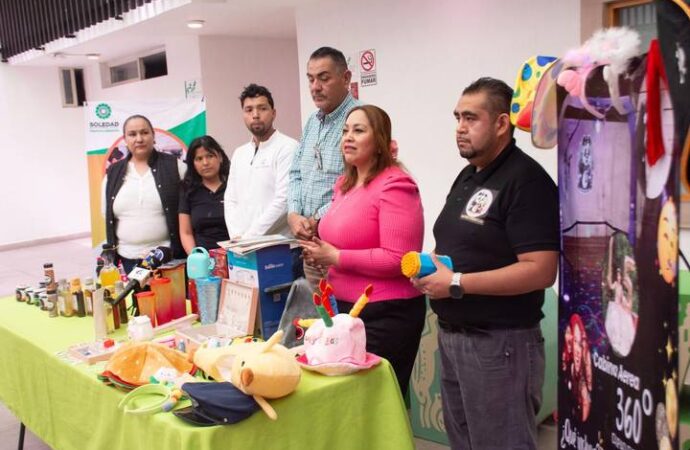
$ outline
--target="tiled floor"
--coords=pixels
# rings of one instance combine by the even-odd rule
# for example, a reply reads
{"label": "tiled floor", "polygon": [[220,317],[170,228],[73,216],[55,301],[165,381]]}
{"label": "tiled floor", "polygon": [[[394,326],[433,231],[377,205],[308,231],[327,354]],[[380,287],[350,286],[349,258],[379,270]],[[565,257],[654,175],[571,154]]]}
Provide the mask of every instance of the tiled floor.
{"label": "tiled floor", "polygon": [[83,238],[73,240],[6,251],[0,251],[0,296],[5,296],[14,292],[16,285],[20,284],[37,285],[43,275],[43,264],[47,262],[53,262],[56,279],[64,278],[92,276],[95,266],[96,252],[91,249],[91,238]]}
{"label": "tiled floor", "polygon": [[[36,285],[43,273],[42,265],[46,262],[53,262],[56,278],[84,277],[93,274],[96,252],[91,250],[91,239],[77,239],[63,242],[0,252],[0,298],[12,294],[17,284],[23,284]],[[0,402],[0,450],[16,449],[19,430],[19,421]],[[539,450],[552,450],[557,448],[557,431],[552,422],[539,426]],[[30,432],[26,433],[24,450],[45,450],[50,448]],[[415,439],[417,450],[444,450],[449,448],[433,442],[420,439]]]}

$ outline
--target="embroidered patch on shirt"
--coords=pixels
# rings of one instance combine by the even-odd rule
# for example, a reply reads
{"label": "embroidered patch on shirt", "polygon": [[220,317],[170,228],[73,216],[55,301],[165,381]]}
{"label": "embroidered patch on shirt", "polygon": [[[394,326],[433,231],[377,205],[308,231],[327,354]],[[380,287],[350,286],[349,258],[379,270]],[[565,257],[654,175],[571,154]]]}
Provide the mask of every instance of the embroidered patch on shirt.
{"label": "embroidered patch on shirt", "polygon": [[495,191],[485,188],[478,188],[466,204],[464,211],[459,218],[481,225],[485,224],[483,219],[486,215],[491,205],[495,198]]}

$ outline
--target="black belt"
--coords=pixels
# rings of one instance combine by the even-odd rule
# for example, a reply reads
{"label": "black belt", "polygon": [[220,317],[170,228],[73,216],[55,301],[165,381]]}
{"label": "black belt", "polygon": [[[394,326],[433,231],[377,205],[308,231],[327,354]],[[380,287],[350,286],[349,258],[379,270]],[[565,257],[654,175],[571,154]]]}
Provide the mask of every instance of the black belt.
{"label": "black belt", "polygon": [[533,328],[538,324],[530,325],[503,325],[493,324],[471,325],[466,324],[462,325],[454,324],[449,323],[439,318],[438,323],[440,328],[447,332],[467,334],[486,334],[491,331],[502,330],[521,330]]}

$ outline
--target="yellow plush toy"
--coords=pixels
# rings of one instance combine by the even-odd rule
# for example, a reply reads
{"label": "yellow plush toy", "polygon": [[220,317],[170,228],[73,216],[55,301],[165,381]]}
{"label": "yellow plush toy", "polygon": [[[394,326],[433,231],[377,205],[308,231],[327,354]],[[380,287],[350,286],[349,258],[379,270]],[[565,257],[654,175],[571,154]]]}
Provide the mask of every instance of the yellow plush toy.
{"label": "yellow plush toy", "polygon": [[283,331],[279,329],[268,341],[233,344],[233,354],[220,355],[215,361],[215,372],[225,381],[230,381],[233,385],[246,394],[251,395],[269,417],[274,420],[278,417],[276,412],[265,399],[281,398],[293,392],[299,383],[301,376],[301,369],[295,359],[294,353],[278,343],[282,339]]}

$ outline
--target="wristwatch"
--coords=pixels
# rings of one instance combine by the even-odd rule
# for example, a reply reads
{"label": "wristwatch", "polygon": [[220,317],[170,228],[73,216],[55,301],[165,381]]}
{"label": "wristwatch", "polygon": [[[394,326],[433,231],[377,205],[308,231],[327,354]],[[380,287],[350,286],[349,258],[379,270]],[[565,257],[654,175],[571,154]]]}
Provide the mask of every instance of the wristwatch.
{"label": "wristwatch", "polygon": [[464,294],[464,289],[461,283],[462,273],[457,272],[453,274],[451,282],[449,288],[451,298],[456,299],[461,299]]}

